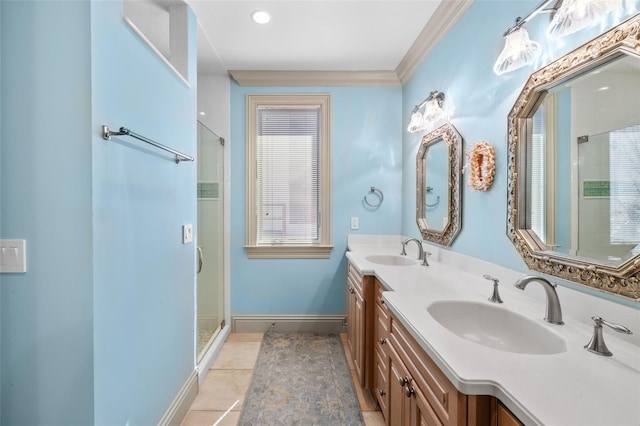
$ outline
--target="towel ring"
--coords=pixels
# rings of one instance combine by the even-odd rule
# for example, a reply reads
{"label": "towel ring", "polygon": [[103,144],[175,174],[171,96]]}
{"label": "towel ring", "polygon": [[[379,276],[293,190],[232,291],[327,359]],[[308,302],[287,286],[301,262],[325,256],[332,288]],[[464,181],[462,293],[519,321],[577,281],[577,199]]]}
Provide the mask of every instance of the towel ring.
{"label": "towel ring", "polygon": [[[427,202],[426,201],[426,195],[425,196],[425,206],[429,208],[431,208],[435,207],[439,204],[440,200],[440,196],[437,196],[436,202],[434,204],[430,204]],[[429,186],[427,186],[426,189],[426,194],[427,194],[431,194],[433,191],[433,187]]]}
{"label": "towel ring", "polygon": [[434,204],[430,204],[425,202],[425,206],[430,208],[435,207],[439,204],[440,200],[440,196],[437,196],[436,202]]}
{"label": "towel ring", "polygon": [[[364,202],[370,207],[374,208],[378,208],[382,203],[384,199],[383,192],[376,188],[377,187],[372,186],[369,192],[364,198]],[[373,204],[368,201],[367,196],[370,194],[375,194],[379,199],[378,203],[377,204]]]}

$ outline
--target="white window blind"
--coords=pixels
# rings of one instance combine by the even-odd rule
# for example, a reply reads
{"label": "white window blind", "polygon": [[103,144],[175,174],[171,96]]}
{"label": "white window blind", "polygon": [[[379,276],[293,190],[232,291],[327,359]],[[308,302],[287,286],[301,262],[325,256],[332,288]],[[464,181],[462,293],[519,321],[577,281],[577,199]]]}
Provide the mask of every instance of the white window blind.
{"label": "white window blind", "polygon": [[533,118],[533,124],[531,146],[531,189],[530,228],[538,235],[541,240],[545,241],[546,232],[545,213],[546,209],[545,202],[545,168],[546,152],[545,148],[546,144],[545,137],[545,115],[544,106],[540,105]]}
{"label": "white window blind", "polygon": [[257,228],[257,244],[317,244],[319,240],[319,230],[321,223],[319,199],[320,181],[320,153],[321,109],[319,105],[301,106],[259,106],[257,110],[256,182]]}
{"label": "white window blind", "polygon": [[640,244],[640,169],[638,165],[640,161],[640,124],[610,132],[609,164],[610,172],[610,240],[611,244]]}

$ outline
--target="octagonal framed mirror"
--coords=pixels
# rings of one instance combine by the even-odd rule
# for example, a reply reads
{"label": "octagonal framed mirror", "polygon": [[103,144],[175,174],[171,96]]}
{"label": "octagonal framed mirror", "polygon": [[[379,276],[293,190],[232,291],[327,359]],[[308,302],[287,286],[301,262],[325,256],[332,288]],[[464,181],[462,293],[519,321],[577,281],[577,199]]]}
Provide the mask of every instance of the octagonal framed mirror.
{"label": "octagonal framed mirror", "polygon": [[508,161],[507,236],[530,269],[640,302],[640,31],[640,13],[532,74],[519,95],[508,117]]}
{"label": "octagonal framed mirror", "polygon": [[422,139],[416,157],[416,220],[421,235],[424,240],[446,246],[450,246],[461,229],[461,163],[462,137],[452,124],[447,123],[427,134]]}

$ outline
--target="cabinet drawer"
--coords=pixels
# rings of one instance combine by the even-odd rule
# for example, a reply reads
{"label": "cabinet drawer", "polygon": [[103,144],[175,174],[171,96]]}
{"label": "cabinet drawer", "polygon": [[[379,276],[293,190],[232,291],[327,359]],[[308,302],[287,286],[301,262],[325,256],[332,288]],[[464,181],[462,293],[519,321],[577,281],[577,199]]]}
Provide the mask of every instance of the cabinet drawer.
{"label": "cabinet drawer", "polygon": [[386,344],[388,343],[389,335],[389,326],[390,318],[384,306],[379,305],[381,304],[375,304],[375,321],[374,325],[375,329],[374,335],[375,337],[375,346],[384,353],[386,354]]}
{"label": "cabinet drawer", "polygon": [[363,280],[362,275],[360,275],[355,267],[349,262],[348,271],[348,278],[349,284],[353,287],[363,296]]}
{"label": "cabinet drawer", "polygon": [[[375,284],[375,301],[382,306],[384,306],[384,302],[382,300],[382,293],[387,290],[382,284],[381,282],[376,279]],[[385,309],[387,309],[386,307],[385,305]]]}
{"label": "cabinet drawer", "polygon": [[374,385],[375,389],[373,390],[380,406],[384,418],[388,419],[388,396],[389,392],[388,375],[388,358],[385,354],[381,354],[377,349],[375,352],[374,381]]}
{"label": "cabinet drawer", "polygon": [[424,352],[399,322],[392,318],[391,325],[390,342],[404,360],[407,366],[412,372],[413,377],[417,384],[423,391],[426,398],[444,424],[457,424],[459,415],[465,413],[458,413],[458,403],[464,401],[458,401],[458,391]]}

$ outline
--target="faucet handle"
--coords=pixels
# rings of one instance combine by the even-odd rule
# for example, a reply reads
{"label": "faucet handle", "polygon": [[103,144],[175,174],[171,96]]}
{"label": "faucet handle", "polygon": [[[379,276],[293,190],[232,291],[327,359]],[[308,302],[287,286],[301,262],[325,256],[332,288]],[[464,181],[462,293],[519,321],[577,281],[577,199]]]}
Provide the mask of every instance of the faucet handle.
{"label": "faucet handle", "polygon": [[401,242],[402,248],[400,255],[406,256],[407,255],[406,251],[406,247],[408,240],[406,241]]}
{"label": "faucet handle", "polygon": [[592,338],[584,347],[587,351],[604,356],[611,356],[612,353],[605,344],[602,331],[602,325],[605,325],[617,332],[625,334],[632,334],[632,332],[626,327],[620,324],[609,322],[598,316],[591,317],[594,322],[594,329]]}
{"label": "faucet handle", "polygon": [[500,296],[498,291],[499,279],[493,277],[485,274],[483,277],[488,280],[493,281],[493,291],[492,295],[487,299],[491,302],[496,303],[503,303],[503,301]]}
{"label": "faucet handle", "polygon": [[493,281],[495,285],[496,284],[499,283],[499,279],[493,277],[487,274],[483,275],[483,278]]}
{"label": "faucet handle", "polygon": [[424,251],[423,253],[422,262],[421,266],[429,266],[429,264],[427,258],[428,256],[432,254],[432,253],[428,251]]}
{"label": "faucet handle", "polygon": [[593,320],[596,326],[606,325],[617,332],[629,335],[632,334],[631,330],[630,330],[626,327],[620,324],[614,323],[609,322],[598,316],[593,316],[591,319]]}

